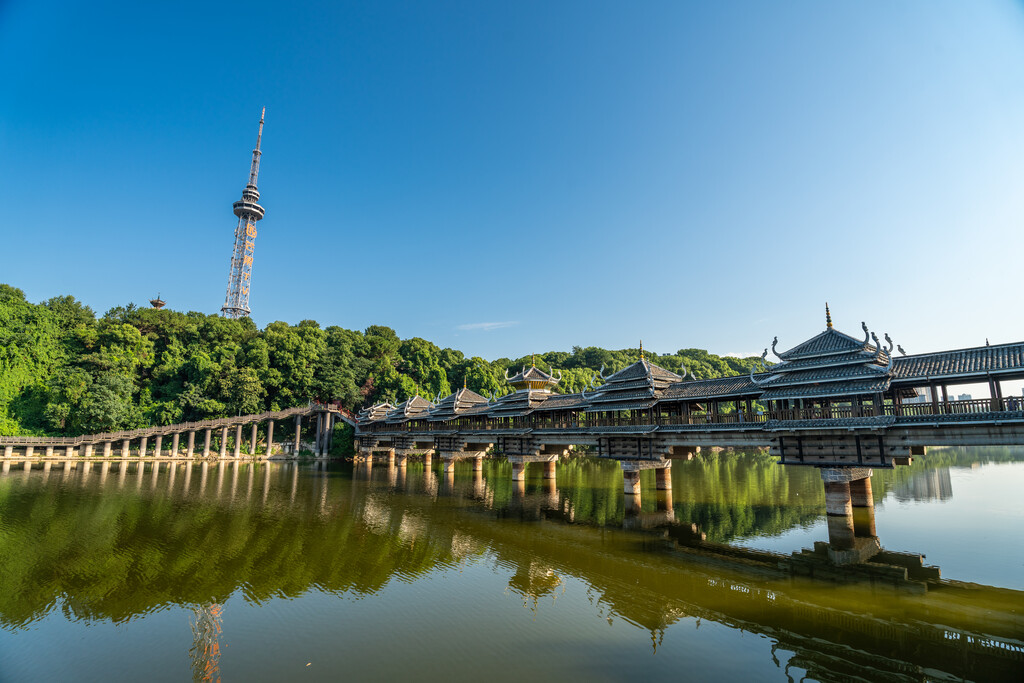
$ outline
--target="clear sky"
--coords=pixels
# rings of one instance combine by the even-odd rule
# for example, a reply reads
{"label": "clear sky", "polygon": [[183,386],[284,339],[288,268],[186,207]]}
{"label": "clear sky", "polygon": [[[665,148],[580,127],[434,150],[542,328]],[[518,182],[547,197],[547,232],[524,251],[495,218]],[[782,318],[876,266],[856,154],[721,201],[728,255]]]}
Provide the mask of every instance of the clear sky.
{"label": "clear sky", "polygon": [[870,2],[400,2],[246,3],[2,0],[0,9],[0,281],[22,288],[33,302],[69,292],[99,311],[162,294],[172,308],[216,313],[223,303],[235,221],[230,209],[245,184],[261,106],[267,108],[259,186],[267,215],[259,225],[250,301],[256,323],[312,319],[356,330],[375,323],[488,358],[591,345],[667,352],[696,346],[718,353],[758,353],[777,335],[786,349],[823,329],[826,299],[839,329],[858,335],[862,319],[912,352],[1024,340],[1024,190],[1024,5],[1006,0]]}

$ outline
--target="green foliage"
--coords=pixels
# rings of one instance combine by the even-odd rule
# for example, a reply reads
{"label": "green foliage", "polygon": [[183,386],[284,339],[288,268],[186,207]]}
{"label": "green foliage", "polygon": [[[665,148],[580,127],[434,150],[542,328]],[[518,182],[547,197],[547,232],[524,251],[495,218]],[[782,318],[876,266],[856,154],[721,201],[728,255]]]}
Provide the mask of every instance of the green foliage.
{"label": "green foliage", "polygon": [[[0,434],[73,435],[156,424],[165,424],[282,409],[305,404],[310,400],[337,401],[352,411],[374,402],[399,402],[416,395],[432,400],[464,386],[486,396],[508,394],[512,389],[503,378],[534,362],[544,370],[562,372],[556,392],[575,393],[587,389],[603,365],[606,376],[638,360],[637,349],[611,350],[589,347],[490,361],[436,345],[422,338],[400,339],[392,328],[374,325],[358,332],[305,320],[294,326],[278,320],[260,331],[248,317],[237,320],[191,312],[120,306],[97,318],[93,311],[71,296],[55,297],[39,305],[28,302],[21,290],[0,283]],[[684,349],[670,355],[646,354],[650,361],[677,373],[684,366],[699,378],[746,373],[755,359],[722,358],[698,349]]]}

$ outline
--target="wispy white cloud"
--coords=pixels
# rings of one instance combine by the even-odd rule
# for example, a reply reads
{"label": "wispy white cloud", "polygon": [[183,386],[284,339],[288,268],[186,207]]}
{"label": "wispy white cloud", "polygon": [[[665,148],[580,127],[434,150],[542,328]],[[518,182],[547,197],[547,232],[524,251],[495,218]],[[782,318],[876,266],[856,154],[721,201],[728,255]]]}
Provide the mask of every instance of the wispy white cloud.
{"label": "wispy white cloud", "polygon": [[519,321],[504,321],[502,322],[482,322],[462,324],[457,326],[457,330],[468,331],[482,331],[486,332],[515,326],[519,324]]}

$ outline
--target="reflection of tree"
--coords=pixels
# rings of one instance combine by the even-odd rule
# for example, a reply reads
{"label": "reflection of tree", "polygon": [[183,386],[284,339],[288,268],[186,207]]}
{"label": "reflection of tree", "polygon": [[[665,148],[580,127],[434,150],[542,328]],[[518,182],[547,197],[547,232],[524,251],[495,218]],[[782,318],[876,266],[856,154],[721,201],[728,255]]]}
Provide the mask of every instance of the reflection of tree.
{"label": "reflection of tree", "polygon": [[195,616],[191,623],[193,638],[193,645],[189,652],[192,665],[193,679],[194,683],[219,683],[221,679],[219,669],[221,622],[222,607],[215,603],[195,607]]}
{"label": "reflection of tree", "polygon": [[515,573],[508,583],[510,589],[523,598],[523,606],[536,613],[539,598],[546,595],[550,595],[555,598],[555,589],[562,584],[562,579],[550,567],[536,562],[531,561],[517,565]]}

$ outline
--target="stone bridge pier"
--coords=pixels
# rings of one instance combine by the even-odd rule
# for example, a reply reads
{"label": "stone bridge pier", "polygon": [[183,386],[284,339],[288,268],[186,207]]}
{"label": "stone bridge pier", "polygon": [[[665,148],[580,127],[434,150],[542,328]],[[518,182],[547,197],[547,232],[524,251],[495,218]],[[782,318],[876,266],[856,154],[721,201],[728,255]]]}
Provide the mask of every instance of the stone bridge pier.
{"label": "stone bridge pier", "polygon": [[829,540],[829,558],[836,564],[863,563],[879,552],[880,547],[875,530],[873,500],[870,479],[873,469],[862,467],[825,467],[820,469],[826,497],[826,512]]}

